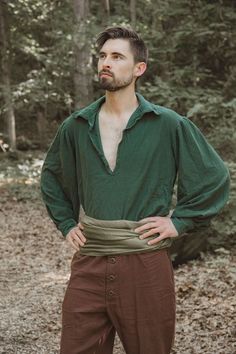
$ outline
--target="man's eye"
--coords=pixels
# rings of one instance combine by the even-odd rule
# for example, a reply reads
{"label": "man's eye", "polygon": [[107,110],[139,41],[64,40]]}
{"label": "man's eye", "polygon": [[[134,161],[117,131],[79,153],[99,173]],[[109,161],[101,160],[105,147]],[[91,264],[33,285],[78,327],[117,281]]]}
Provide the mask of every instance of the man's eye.
{"label": "man's eye", "polygon": [[99,54],[99,59],[104,59],[105,58],[105,54]]}
{"label": "man's eye", "polygon": [[116,60],[121,59],[121,56],[119,55],[114,55],[113,58],[114,59]]}

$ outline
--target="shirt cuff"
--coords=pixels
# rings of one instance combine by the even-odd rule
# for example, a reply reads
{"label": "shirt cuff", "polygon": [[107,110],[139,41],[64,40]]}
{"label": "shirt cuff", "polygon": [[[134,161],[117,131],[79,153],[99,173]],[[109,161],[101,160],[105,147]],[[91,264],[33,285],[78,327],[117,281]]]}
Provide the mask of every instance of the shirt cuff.
{"label": "shirt cuff", "polygon": [[178,237],[179,236],[184,233],[188,231],[193,229],[194,227],[194,222],[189,218],[185,218],[171,217],[171,221],[172,221],[178,233]]}
{"label": "shirt cuff", "polygon": [[73,219],[67,219],[67,220],[62,222],[57,226],[58,228],[61,232],[64,237],[67,235],[70,230],[76,226],[77,226],[78,223]]}

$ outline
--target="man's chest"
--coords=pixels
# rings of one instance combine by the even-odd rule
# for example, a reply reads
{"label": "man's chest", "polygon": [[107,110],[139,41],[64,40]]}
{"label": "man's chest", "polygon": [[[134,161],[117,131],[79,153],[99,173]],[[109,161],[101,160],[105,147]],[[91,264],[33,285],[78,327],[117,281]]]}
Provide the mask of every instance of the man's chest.
{"label": "man's chest", "polygon": [[112,171],[115,169],[117,157],[118,147],[123,137],[123,132],[127,124],[127,120],[113,120],[109,121],[105,119],[102,118],[104,117],[99,117],[97,128],[100,136],[100,139],[104,155],[108,163],[110,168]]}
{"label": "man's chest", "polygon": [[146,173],[151,176],[152,174],[156,179],[160,174],[165,176],[175,169],[175,159],[174,152],[168,130],[164,129],[153,120],[147,120],[139,122],[132,127],[127,129],[126,126],[120,126],[115,129],[108,126],[99,127],[98,122],[90,129],[86,129],[85,125],[79,127],[77,142],[77,150],[78,154],[79,170],[87,176],[92,176],[96,178],[103,176],[113,176],[117,175],[124,176],[129,176],[135,180],[138,176]]}

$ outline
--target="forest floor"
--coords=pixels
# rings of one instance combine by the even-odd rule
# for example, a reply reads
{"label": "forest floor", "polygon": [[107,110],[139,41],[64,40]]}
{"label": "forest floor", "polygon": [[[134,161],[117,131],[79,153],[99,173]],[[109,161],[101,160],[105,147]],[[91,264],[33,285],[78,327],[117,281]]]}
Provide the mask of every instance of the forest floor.
{"label": "forest floor", "polygon": [[[70,275],[70,263],[73,253],[72,249],[66,243],[49,220],[39,195],[38,177],[41,164],[40,160],[31,159],[30,164],[18,164],[18,168],[21,172],[20,178],[16,178],[17,173],[14,174],[16,162],[13,161],[11,167],[0,173],[1,192],[0,207],[1,250],[0,267],[0,354],[59,354],[59,347],[61,324],[61,307],[63,296]],[[199,259],[191,261],[176,268],[175,273],[177,304],[177,314],[176,339],[172,354],[236,354],[236,303],[235,292],[236,270],[236,246],[229,251],[221,247],[213,253],[202,253]],[[124,350],[118,338],[116,338],[114,354],[123,354]],[[34,165],[34,170],[30,169],[28,165]]]}

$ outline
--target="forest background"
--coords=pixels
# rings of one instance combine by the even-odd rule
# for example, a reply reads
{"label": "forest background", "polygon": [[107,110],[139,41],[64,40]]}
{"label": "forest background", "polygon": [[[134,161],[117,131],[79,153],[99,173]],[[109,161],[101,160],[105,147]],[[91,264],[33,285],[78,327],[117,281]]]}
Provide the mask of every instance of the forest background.
{"label": "forest background", "polygon": [[[40,171],[45,153],[61,122],[75,110],[86,105],[105,93],[99,89],[97,78],[95,36],[109,25],[130,25],[140,33],[149,48],[149,61],[148,70],[138,84],[138,91],[154,103],[168,107],[189,118],[197,125],[226,162],[231,174],[231,189],[229,201],[220,215],[213,220],[211,228],[186,235],[175,242],[172,251],[172,259],[176,265],[199,256],[197,260],[192,260],[175,268],[176,279],[177,313],[176,339],[172,354],[232,354],[236,349],[235,299],[236,221],[236,18],[236,4],[235,0],[81,0],[0,0],[0,225],[1,232],[0,245],[1,250],[0,265],[0,354],[58,354],[61,325],[61,304],[69,274],[72,251],[62,240],[47,216],[40,197],[39,186]],[[122,346],[117,339],[113,354],[124,354]]]}

